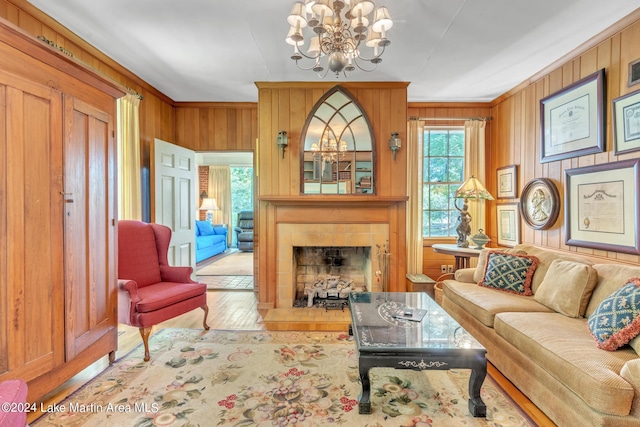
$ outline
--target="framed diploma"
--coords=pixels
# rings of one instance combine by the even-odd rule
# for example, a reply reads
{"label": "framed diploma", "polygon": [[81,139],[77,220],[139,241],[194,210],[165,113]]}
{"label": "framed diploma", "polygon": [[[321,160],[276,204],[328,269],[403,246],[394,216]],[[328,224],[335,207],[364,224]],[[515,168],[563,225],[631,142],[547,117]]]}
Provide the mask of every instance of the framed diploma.
{"label": "framed diploma", "polygon": [[497,241],[498,245],[513,247],[520,243],[520,218],[517,203],[506,203],[496,205],[497,227],[498,237]]}
{"label": "framed diploma", "polygon": [[640,254],[638,213],[640,209],[637,187],[640,177],[640,158],[568,170],[565,170],[565,199],[566,243],[570,245],[633,254]]}
{"label": "framed diploma", "polygon": [[616,155],[630,152],[640,150],[640,91],[636,91],[613,100],[614,151]]}
{"label": "framed diploma", "polygon": [[511,165],[497,169],[497,198],[508,198],[512,199],[517,197],[517,165]]}
{"label": "framed diploma", "polygon": [[605,151],[604,106],[604,83],[605,73],[602,69],[545,98],[540,101],[541,125],[541,148],[540,163],[548,162]]}
{"label": "framed diploma", "polygon": [[554,182],[547,178],[539,178],[531,180],[524,188],[520,200],[521,216],[528,226],[534,229],[544,230],[552,227],[555,223],[558,217],[560,208],[559,201],[559,194]]}

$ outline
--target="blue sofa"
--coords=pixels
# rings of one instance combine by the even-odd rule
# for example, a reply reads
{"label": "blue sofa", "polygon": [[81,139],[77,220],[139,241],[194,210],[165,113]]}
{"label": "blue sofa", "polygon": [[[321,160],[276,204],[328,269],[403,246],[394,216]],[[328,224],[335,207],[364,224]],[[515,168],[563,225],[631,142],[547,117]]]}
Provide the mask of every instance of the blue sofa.
{"label": "blue sofa", "polygon": [[214,227],[209,221],[196,221],[196,263],[223,252],[228,248],[227,241],[227,235],[228,231],[226,227]]}

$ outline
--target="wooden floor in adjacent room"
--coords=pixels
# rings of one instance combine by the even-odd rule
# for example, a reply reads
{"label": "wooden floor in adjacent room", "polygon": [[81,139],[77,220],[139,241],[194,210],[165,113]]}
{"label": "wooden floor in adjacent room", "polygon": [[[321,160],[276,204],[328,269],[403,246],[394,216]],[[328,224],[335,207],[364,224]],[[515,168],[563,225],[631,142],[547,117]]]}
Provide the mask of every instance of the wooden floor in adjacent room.
{"label": "wooden floor in adjacent room", "polygon": [[[347,331],[349,315],[348,309],[343,310],[331,310],[303,308],[275,310],[257,310],[257,294],[251,291],[209,291],[207,295],[209,310],[208,323],[211,329],[228,330],[298,330]],[[490,364],[487,370],[495,380],[528,415],[539,427],[556,426]],[[44,400],[45,405],[61,401],[107,367],[108,359],[104,357],[48,395]],[[203,311],[198,309],[162,323],[154,327],[152,333],[164,328],[202,328]],[[117,358],[122,357],[142,343],[138,328],[119,325],[119,333]],[[31,413],[28,421],[32,422],[39,414]],[[292,310],[299,311],[292,315]]]}

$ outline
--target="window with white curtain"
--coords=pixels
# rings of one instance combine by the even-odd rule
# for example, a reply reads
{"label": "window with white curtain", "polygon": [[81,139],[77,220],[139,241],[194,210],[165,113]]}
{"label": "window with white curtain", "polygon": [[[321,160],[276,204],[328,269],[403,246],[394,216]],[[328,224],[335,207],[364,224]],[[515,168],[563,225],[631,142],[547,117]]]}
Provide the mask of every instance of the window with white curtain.
{"label": "window with white curtain", "polygon": [[458,236],[455,230],[459,213],[455,206],[454,193],[464,181],[464,173],[465,135],[463,127],[449,127],[445,128],[431,127],[425,127],[423,144],[423,238]]}

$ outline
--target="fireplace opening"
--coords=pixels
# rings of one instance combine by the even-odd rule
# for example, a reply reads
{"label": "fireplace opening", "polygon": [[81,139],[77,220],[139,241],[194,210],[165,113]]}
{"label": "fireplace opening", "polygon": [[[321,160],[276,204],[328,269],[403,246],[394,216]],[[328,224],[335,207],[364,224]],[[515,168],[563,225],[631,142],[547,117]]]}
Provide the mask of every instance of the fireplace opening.
{"label": "fireplace opening", "polygon": [[367,291],[370,287],[372,266],[371,261],[371,248],[360,246],[342,246],[320,247],[304,246],[293,248],[295,293],[294,307],[307,307],[318,306],[328,308],[342,308],[346,306],[349,293]]}

